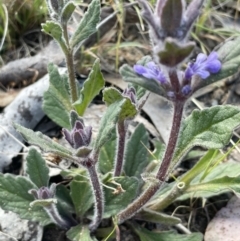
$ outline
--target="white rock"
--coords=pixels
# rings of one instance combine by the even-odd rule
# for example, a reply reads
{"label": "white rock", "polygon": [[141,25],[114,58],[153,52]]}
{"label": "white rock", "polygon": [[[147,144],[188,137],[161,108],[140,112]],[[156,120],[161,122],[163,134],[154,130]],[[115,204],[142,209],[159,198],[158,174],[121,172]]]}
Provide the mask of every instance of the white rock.
{"label": "white rock", "polygon": [[213,220],[209,223],[205,233],[205,241],[240,241],[240,198],[235,196],[231,198],[226,207],[222,208],[216,215]]}

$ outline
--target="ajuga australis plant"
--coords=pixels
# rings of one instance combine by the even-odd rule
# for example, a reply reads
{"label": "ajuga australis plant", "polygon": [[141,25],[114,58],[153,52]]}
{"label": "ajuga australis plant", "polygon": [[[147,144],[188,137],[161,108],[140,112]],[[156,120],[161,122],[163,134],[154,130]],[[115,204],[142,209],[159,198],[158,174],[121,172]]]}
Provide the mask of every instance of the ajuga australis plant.
{"label": "ajuga australis plant", "polygon": [[[176,200],[182,200],[191,197],[207,197],[231,190],[239,193],[240,165],[233,163],[221,163],[225,156],[218,151],[229,143],[233,131],[240,123],[240,108],[230,105],[213,107],[194,111],[187,117],[183,116],[186,103],[197,90],[217,81],[232,75],[239,70],[240,60],[239,38],[229,41],[208,55],[201,53],[193,61],[191,55],[196,43],[189,40],[191,28],[201,11],[204,0],[193,0],[187,5],[185,0],[158,0],[153,11],[147,0],[138,0],[142,10],[142,15],[148,24],[152,52],[151,56],[146,56],[133,66],[123,65],[120,69],[120,73],[129,86],[122,92],[113,87],[104,88],[104,78],[100,70],[100,62],[96,60],[89,75],[82,88],[77,84],[74,73],[73,54],[86,38],[97,31],[100,13],[100,0],[92,0],[73,35],[68,34],[68,24],[76,7],[74,1],[60,0],[47,0],[51,19],[42,25],[43,31],[52,36],[61,47],[66,57],[67,73],[61,75],[55,65],[49,64],[50,87],[44,96],[43,109],[52,120],[62,127],[66,145],[61,145],[39,132],[34,132],[14,123],[16,130],[22,134],[30,144],[39,146],[43,151],[52,153],[73,163],[73,168],[62,170],[61,175],[69,181],[67,185],[50,182],[49,169],[44,159],[38,151],[31,147],[28,154],[26,177],[0,174],[0,205],[4,209],[16,212],[23,218],[37,221],[42,225],[54,223],[67,231],[67,237],[71,240],[103,240],[120,239],[119,226],[128,220],[127,225],[139,236],[140,240],[160,240],[162,236],[170,240],[202,240],[202,233],[183,235],[170,232],[156,233],[143,228],[136,220],[171,225],[179,224],[181,219],[163,213],[164,209]],[[155,150],[150,156],[148,132],[141,123],[130,136],[127,135],[129,124],[141,109],[148,97],[150,91],[170,101],[173,109],[172,125],[167,143],[155,142]],[[84,112],[93,99],[101,91],[107,108],[101,120],[97,136],[93,138],[92,128],[84,119]],[[169,180],[175,168],[195,145],[202,147],[205,152],[191,169],[171,182]],[[109,227],[102,223],[102,219],[108,219]]]}

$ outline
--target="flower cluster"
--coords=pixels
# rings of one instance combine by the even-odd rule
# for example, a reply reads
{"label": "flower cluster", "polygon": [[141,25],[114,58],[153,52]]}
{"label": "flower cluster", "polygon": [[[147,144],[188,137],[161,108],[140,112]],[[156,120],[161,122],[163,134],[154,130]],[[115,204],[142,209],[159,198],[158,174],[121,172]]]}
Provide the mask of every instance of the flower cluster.
{"label": "flower cluster", "polygon": [[[181,93],[185,96],[189,95],[192,91],[191,85],[193,77],[197,76],[203,79],[209,78],[210,74],[215,74],[219,72],[221,68],[221,63],[218,58],[217,52],[213,52],[208,56],[202,53],[198,54],[196,61],[189,63],[187,68],[183,74],[181,71],[178,71],[179,75],[179,83],[181,87]],[[145,77],[143,78],[154,80],[161,84],[164,88],[168,82],[167,79],[162,71],[158,65],[151,61],[145,66],[140,65],[138,64],[133,67],[134,71],[139,75]],[[175,95],[174,92],[174,88],[170,89],[170,91],[168,87],[168,91],[167,96],[172,99]]]}
{"label": "flower cluster", "polygon": [[92,132],[92,128],[91,126],[85,127],[83,123],[79,120],[78,119],[75,123],[74,128],[70,131],[66,130],[68,129],[63,128],[63,133],[65,138],[71,146],[75,149],[77,149],[83,146],[87,146],[90,144],[91,140]]}

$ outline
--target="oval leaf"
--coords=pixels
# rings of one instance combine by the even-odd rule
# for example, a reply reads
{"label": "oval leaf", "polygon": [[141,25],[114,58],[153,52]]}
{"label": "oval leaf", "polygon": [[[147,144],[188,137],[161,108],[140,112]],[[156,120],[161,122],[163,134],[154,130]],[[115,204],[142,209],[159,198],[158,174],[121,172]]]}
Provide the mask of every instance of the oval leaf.
{"label": "oval leaf", "polygon": [[178,160],[182,159],[185,154],[194,146],[200,146],[209,149],[217,149],[222,148],[229,143],[232,133],[233,129],[240,125],[240,108],[233,106],[227,105],[225,106],[217,106],[202,110],[194,110],[190,116],[183,121],[182,128],[180,133],[178,142],[171,167],[175,166]]}
{"label": "oval leaf", "polygon": [[148,149],[147,151],[148,143],[148,134],[143,124],[139,124],[132,135],[128,142],[127,141],[126,149],[124,169],[126,175],[129,176],[134,176],[140,178],[140,176],[143,172],[149,162],[148,157]]}
{"label": "oval leaf", "polygon": [[46,225],[52,222],[49,217],[47,213],[44,211],[42,207],[38,207],[30,208],[30,203],[35,200],[32,195],[28,193],[29,190],[37,187],[24,177],[17,177],[10,174],[0,174],[0,205],[3,210],[7,210],[18,214],[21,218],[40,222],[41,225]]}
{"label": "oval leaf", "polygon": [[31,147],[26,158],[27,162],[27,168],[26,172],[28,175],[31,181],[39,188],[43,187],[43,186],[47,187],[48,186],[49,178],[49,169],[46,163],[46,162],[42,157],[40,153],[35,149]]}
{"label": "oval leaf", "polygon": [[73,35],[71,39],[70,38],[70,43],[71,47],[75,47],[79,44],[85,39],[86,39],[97,30],[96,27],[100,20],[100,1],[98,0],[94,0],[89,4],[87,12],[84,15],[76,31]]}
{"label": "oval leaf", "polygon": [[99,59],[98,58],[95,62],[87,80],[85,81],[80,93],[80,99],[75,102],[74,105],[77,111],[80,116],[84,116],[83,115],[86,109],[96,95],[99,94],[100,90],[104,87],[105,83],[104,78],[101,72],[100,67]]}

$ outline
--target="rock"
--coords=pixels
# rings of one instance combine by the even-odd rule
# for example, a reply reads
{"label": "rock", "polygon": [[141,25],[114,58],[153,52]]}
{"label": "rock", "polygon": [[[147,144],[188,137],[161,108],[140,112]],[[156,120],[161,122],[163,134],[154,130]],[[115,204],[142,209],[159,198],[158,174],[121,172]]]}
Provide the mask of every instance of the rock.
{"label": "rock", "polygon": [[226,207],[222,208],[216,215],[212,221],[208,224],[205,235],[205,241],[240,241],[240,198],[235,196],[231,198]]}
{"label": "rock", "polygon": [[42,240],[43,232],[43,228],[36,222],[34,222],[27,220],[20,219],[17,214],[13,213],[14,212],[7,211],[0,209],[0,224],[1,228],[0,237],[0,241],[14,241],[18,240],[25,241],[40,241]]}

